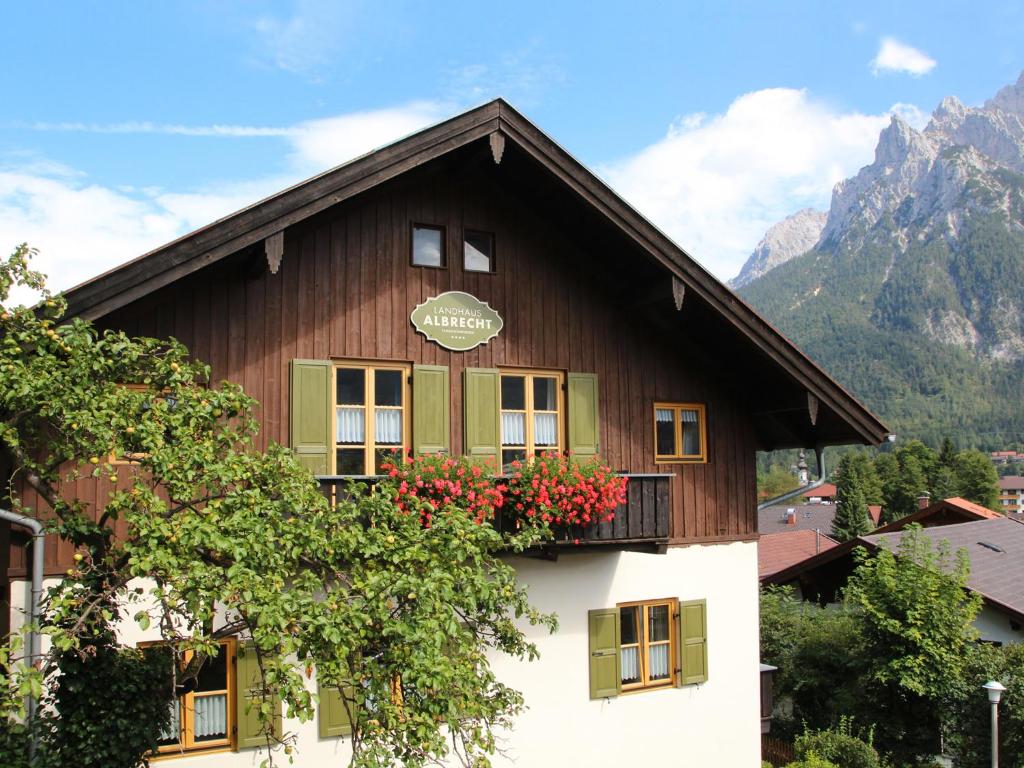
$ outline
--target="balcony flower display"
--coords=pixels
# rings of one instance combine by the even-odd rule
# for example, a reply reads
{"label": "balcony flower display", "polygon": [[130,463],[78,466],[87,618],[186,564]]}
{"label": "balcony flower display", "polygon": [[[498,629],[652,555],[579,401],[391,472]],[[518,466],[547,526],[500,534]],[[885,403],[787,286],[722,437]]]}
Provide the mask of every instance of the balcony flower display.
{"label": "balcony flower display", "polygon": [[394,500],[400,509],[419,512],[428,527],[435,513],[442,508],[452,506],[463,510],[478,523],[492,520],[500,511],[503,521],[515,521],[515,527],[529,526],[563,530],[583,528],[589,524],[613,520],[616,507],[625,502],[627,478],[617,475],[595,458],[581,459],[551,452],[541,454],[529,460],[512,462],[504,476],[498,475],[494,462],[439,455],[429,455],[403,459],[397,456],[381,466],[392,488]]}
{"label": "balcony flower display", "polygon": [[528,521],[558,527],[585,526],[592,523],[612,521],[617,506],[626,502],[627,478],[615,474],[597,458],[581,459],[548,451],[528,461],[512,463],[505,496],[505,509]]}

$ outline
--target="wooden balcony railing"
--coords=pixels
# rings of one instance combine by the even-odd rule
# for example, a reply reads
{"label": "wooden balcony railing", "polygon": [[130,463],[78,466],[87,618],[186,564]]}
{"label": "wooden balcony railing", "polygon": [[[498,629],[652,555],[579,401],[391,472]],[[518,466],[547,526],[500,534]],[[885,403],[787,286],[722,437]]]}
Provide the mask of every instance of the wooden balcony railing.
{"label": "wooden balcony railing", "polygon": [[[662,473],[644,474],[622,473],[628,480],[626,502],[618,507],[611,521],[579,526],[561,527],[554,529],[554,539],[544,543],[537,549],[544,551],[584,548],[626,549],[644,551],[663,551],[668,541],[671,510],[669,486],[671,474]],[[347,484],[352,480],[373,484],[379,480],[380,476],[317,476],[322,491],[330,500],[347,493]],[[495,526],[502,531],[513,531],[517,518],[508,510],[499,510],[494,521]]]}

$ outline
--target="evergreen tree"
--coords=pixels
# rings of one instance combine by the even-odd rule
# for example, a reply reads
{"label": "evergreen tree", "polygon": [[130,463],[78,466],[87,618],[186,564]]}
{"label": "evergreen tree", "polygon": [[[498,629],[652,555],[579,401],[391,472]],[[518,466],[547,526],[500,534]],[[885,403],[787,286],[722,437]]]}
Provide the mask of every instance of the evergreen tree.
{"label": "evergreen tree", "polygon": [[956,449],[950,437],[948,435],[943,438],[939,453],[939,462],[942,466],[952,470],[956,459],[957,453]]}
{"label": "evergreen tree", "polygon": [[868,511],[859,464],[854,454],[845,454],[841,460],[837,472],[837,491],[836,500],[837,508],[831,531],[832,537],[842,542],[867,533],[872,527],[868,515]]}
{"label": "evergreen tree", "polygon": [[957,454],[955,464],[955,478],[958,495],[993,510],[998,512],[998,475],[988,456],[976,450],[967,450]]}
{"label": "evergreen tree", "polygon": [[885,520],[890,521],[901,519],[917,510],[919,497],[929,492],[928,476],[917,455],[909,451],[898,455],[897,473],[888,486],[884,486],[884,504]]}

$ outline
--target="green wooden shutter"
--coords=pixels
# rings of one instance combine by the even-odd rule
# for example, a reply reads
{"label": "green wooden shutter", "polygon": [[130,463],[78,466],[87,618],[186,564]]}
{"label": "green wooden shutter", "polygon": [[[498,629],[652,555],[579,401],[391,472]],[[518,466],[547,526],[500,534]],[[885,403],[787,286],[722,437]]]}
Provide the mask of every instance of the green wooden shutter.
{"label": "green wooden shutter", "polygon": [[[348,708],[343,700],[341,691],[336,687],[323,688],[318,686],[319,701],[318,718],[319,734],[320,738],[326,738],[346,736],[351,734],[352,726]],[[354,698],[352,688],[346,688],[346,694],[349,698],[349,706],[354,706]]]}
{"label": "green wooden shutter", "polygon": [[449,370],[447,366],[427,365],[416,365],[413,369],[413,445],[415,454],[450,453],[450,387]]}
{"label": "green wooden shutter", "polygon": [[595,699],[617,696],[621,691],[620,624],[620,611],[616,608],[591,610],[588,612],[589,642],[590,698]]}
{"label": "green wooden shutter", "polygon": [[599,453],[600,445],[598,378],[596,374],[576,373],[568,373],[568,449],[572,455],[592,456]]}
{"label": "green wooden shutter", "polygon": [[707,617],[706,600],[680,601],[678,620],[678,660],[680,669],[676,684],[680,686],[705,682],[708,678],[707,641]]}
{"label": "green wooden shutter", "polygon": [[332,442],[331,391],[333,366],[330,361],[306,360],[296,359],[291,361],[290,392],[290,446],[300,462],[315,474],[328,474],[330,464],[328,451]]}
{"label": "green wooden shutter", "polygon": [[485,369],[467,368],[464,372],[464,390],[465,454],[469,456],[492,456],[499,460],[500,450],[500,372],[496,369]]}
{"label": "green wooden shutter", "polygon": [[[263,724],[259,717],[259,708],[263,705],[262,690],[262,680],[256,653],[251,643],[239,643],[236,652],[236,670],[235,685],[237,748],[242,749],[266,746],[266,736],[262,728]],[[274,714],[273,729],[275,738],[280,739],[282,734],[282,716],[280,700],[275,697],[268,702]]]}

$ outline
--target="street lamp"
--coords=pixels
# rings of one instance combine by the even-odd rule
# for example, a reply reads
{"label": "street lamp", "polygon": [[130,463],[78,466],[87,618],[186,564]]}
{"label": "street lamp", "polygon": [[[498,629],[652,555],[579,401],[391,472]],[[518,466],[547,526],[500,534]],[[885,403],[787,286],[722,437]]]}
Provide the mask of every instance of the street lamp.
{"label": "street lamp", "polygon": [[986,690],[990,704],[991,714],[991,764],[992,768],[998,768],[998,707],[1002,694],[1007,688],[997,681],[990,681],[981,686]]}

